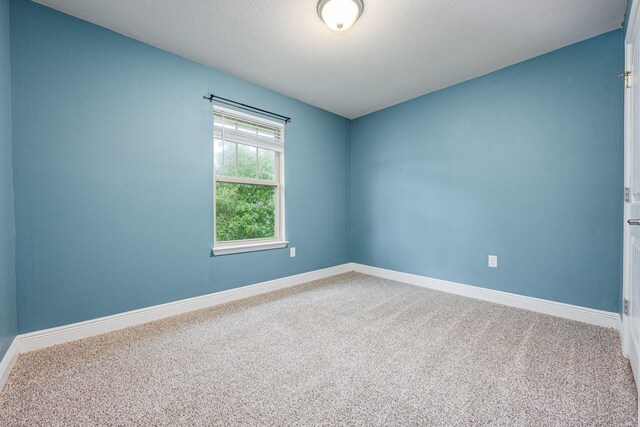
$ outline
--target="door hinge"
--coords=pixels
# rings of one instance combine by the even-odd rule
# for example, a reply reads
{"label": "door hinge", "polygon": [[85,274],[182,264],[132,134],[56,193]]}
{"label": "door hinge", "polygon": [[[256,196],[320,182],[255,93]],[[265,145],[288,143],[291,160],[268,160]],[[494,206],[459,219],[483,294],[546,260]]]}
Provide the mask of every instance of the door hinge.
{"label": "door hinge", "polygon": [[624,87],[626,88],[630,88],[631,86],[631,71],[626,71],[623,73],[619,74],[619,77],[624,78]]}
{"label": "door hinge", "polygon": [[623,311],[624,315],[629,315],[630,303],[630,301],[629,300],[625,298],[623,304]]}
{"label": "door hinge", "polygon": [[629,187],[625,187],[624,190],[624,201],[627,203],[631,202],[630,201],[630,189]]}

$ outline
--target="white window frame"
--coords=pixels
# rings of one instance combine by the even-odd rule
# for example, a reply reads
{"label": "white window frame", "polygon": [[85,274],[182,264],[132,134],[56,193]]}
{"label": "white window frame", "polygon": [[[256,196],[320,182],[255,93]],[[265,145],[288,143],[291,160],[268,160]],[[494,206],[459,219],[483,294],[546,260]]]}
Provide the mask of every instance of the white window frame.
{"label": "white window frame", "polygon": [[[224,255],[238,253],[283,248],[289,244],[285,239],[285,194],[284,163],[285,159],[284,146],[281,152],[274,151],[276,155],[276,179],[268,180],[217,175],[215,171],[215,137],[212,141],[213,155],[213,243],[213,255]],[[216,186],[218,182],[225,182],[245,184],[276,186],[277,203],[275,205],[275,238],[265,238],[218,242],[216,238]],[[266,119],[258,116],[219,106],[214,104],[214,112],[226,113],[259,124],[280,128],[283,142],[284,142],[284,124]],[[236,164],[238,160],[237,148],[236,150]]]}

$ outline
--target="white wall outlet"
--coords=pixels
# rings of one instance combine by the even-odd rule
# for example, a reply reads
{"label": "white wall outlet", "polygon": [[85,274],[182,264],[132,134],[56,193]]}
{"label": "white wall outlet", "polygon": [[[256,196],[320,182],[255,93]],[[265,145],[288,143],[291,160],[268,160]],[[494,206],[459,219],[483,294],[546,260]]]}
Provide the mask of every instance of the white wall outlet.
{"label": "white wall outlet", "polygon": [[291,258],[296,257],[296,248],[294,247],[290,247],[290,256]]}
{"label": "white wall outlet", "polygon": [[493,268],[498,268],[498,257],[495,255],[489,255],[488,258],[488,267]]}

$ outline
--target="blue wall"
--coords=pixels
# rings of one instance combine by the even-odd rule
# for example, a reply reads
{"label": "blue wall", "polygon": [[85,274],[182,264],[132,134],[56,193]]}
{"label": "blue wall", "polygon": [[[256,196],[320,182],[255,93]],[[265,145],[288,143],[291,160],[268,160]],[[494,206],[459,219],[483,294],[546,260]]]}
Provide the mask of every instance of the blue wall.
{"label": "blue wall", "polygon": [[[21,333],[61,325],[349,262],[350,258],[349,223],[350,211],[349,156],[350,121],[340,117],[31,2],[12,1],[13,132],[16,227],[17,231],[16,266],[18,289],[18,328]],[[201,98],[208,91],[291,116],[293,122],[286,127],[286,214],[288,239],[298,250],[297,258],[289,258],[287,249],[212,258],[212,106]]]}
{"label": "blue wall", "polygon": [[16,304],[15,261],[15,238],[12,167],[11,118],[10,30],[9,19],[9,0],[0,0],[0,361],[16,335]]}
{"label": "blue wall", "polygon": [[[619,311],[621,277],[623,158],[623,87],[618,76],[624,66],[622,30],[617,30],[355,120],[351,125],[352,258],[354,262],[610,311]],[[499,255],[499,269],[487,268],[487,255]]]}

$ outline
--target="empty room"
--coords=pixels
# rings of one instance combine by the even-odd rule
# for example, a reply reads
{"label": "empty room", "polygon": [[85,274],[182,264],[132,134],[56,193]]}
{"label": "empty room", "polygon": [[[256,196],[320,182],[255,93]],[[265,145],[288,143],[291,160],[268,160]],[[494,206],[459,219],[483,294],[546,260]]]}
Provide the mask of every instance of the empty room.
{"label": "empty room", "polygon": [[0,0],[0,426],[333,426],[637,426],[640,365],[640,0]]}

